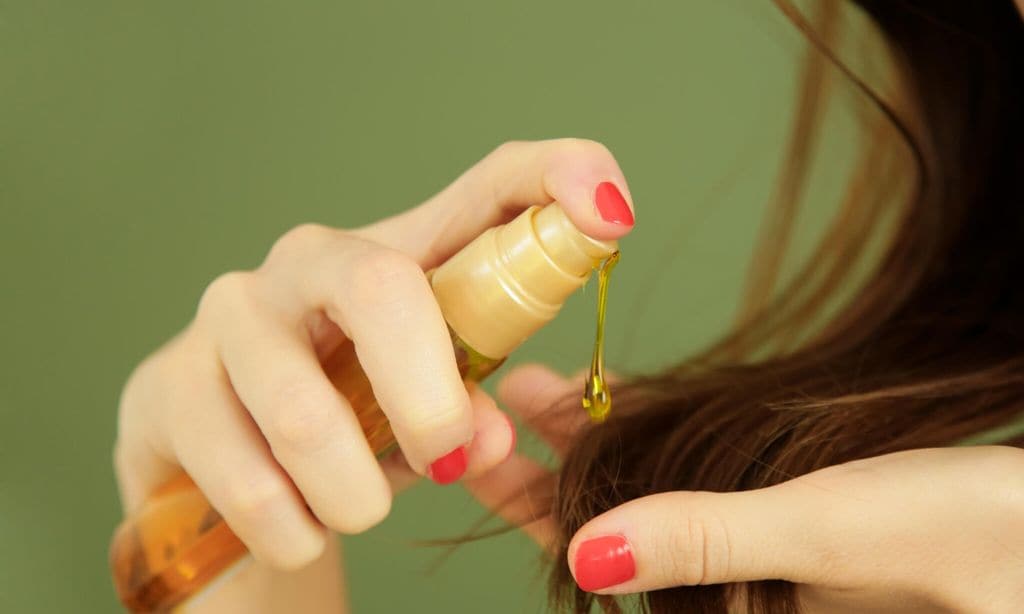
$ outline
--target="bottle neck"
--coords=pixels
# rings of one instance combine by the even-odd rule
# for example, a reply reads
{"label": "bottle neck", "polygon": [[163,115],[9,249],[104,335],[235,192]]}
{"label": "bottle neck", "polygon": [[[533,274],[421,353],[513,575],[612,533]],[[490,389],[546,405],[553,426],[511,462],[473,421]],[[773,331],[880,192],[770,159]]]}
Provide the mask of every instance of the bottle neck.
{"label": "bottle neck", "polygon": [[433,272],[431,282],[443,314],[453,330],[465,343],[484,356],[499,360],[506,356],[556,315],[567,298],[585,283],[595,266],[617,250],[615,242],[594,240],[578,231],[557,204],[544,207],[532,207],[507,224],[489,229]]}

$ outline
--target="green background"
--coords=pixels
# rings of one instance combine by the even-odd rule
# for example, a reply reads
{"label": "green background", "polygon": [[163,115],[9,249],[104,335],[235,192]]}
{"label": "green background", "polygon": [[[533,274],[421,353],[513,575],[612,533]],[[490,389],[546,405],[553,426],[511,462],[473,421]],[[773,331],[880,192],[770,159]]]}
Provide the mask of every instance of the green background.
{"label": "green background", "polygon": [[[679,359],[720,333],[733,311],[759,218],[783,154],[801,47],[799,37],[767,3],[740,0],[445,2],[369,1],[0,0],[0,281],[3,289],[0,366],[0,612],[115,612],[106,560],[107,538],[120,517],[110,460],[119,390],[133,365],[187,322],[205,285],[222,271],[256,266],[275,237],[303,221],[353,227],[417,204],[504,140],[578,136],[600,140],[612,149],[627,174],[638,210],[638,230],[626,240],[609,307],[609,364],[622,371],[646,371]],[[425,484],[398,498],[393,515],[377,529],[347,541],[347,566],[356,612],[532,612],[544,607],[536,549],[516,533],[463,546],[434,573],[438,551],[410,545],[413,540],[458,535],[481,511],[462,491]],[[542,360],[567,371],[587,363],[592,339],[594,293],[591,285],[511,361]]]}

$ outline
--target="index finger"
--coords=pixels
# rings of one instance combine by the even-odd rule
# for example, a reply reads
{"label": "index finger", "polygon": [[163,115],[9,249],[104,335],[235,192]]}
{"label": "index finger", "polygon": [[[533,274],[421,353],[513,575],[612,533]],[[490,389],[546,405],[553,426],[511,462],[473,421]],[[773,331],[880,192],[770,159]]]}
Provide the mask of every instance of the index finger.
{"label": "index finger", "polygon": [[594,141],[579,139],[559,139],[533,142],[509,142],[497,148],[442,191],[418,207],[357,230],[355,234],[407,253],[426,269],[438,265],[486,229],[507,221],[530,206],[558,202],[575,226],[586,235],[599,240],[618,240],[632,229],[635,219],[632,201],[625,178],[615,159],[606,147]]}

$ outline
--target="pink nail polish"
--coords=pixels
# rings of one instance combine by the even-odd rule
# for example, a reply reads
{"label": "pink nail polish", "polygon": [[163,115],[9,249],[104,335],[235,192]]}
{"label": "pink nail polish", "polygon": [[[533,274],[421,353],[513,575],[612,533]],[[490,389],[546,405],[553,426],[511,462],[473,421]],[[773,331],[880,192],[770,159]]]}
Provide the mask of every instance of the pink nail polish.
{"label": "pink nail polish", "polygon": [[427,470],[427,474],[435,483],[443,485],[457,481],[465,473],[467,466],[467,458],[465,446],[461,446],[432,462]]}
{"label": "pink nail polish", "polygon": [[617,585],[629,580],[636,576],[635,563],[630,545],[623,536],[613,535],[590,539],[580,545],[575,555],[574,574],[578,585],[582,590],[590,592]]}
{"label": "pink nail polish", "polygon": [[595,205],[601,217],[607,222],[628,226],[632,226],[635,220],[631,209],[619,190],[614,183],[606,181],[598,184],[594,196]]}

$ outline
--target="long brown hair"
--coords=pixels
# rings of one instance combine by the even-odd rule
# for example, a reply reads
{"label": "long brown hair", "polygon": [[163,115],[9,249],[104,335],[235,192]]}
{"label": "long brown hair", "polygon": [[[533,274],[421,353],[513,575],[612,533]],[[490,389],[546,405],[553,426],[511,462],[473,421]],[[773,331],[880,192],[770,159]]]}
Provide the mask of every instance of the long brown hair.
{"label": "long brown hair", "polygon": [[[649,494],[675,490],[735,491],[765,487],[826,466],[910,448],[952,445],[1020,418],[1024,405],[1024,29],[1011,0],[856,0],[856,4],[886,43],[902,89],[888,92],[851,67],[832,43],[840,15],[835,2],[822,0],[817,13],[807,17],[788,1],[775,3],[811,42],[789,157],[752,269],[752,282],[736,328],[716,345],[664,373],[628,382],[608,423],[591,427],[573,444],[560,471],[552,503],[559,539],[551,580],[552,596],[559,609],[588,613],[595,597],[577,589],[565,564],[567,542],[586,521],[626,501]],[[783,283],[779,270],[824,100],[834,89],[852,90],[867,103],[864,156],[834,220],[807,264]],[[794,586],[780,580],[732,585],[680,587],[642,595],[641,604],[651,612],[727,612],[730,599],[739,593],[751,613],[798,612]],[[1001,441],[1022,446],[1024,437],[1010,433]],[[606,610],[619,610],[616,600],[601,599]]]}

